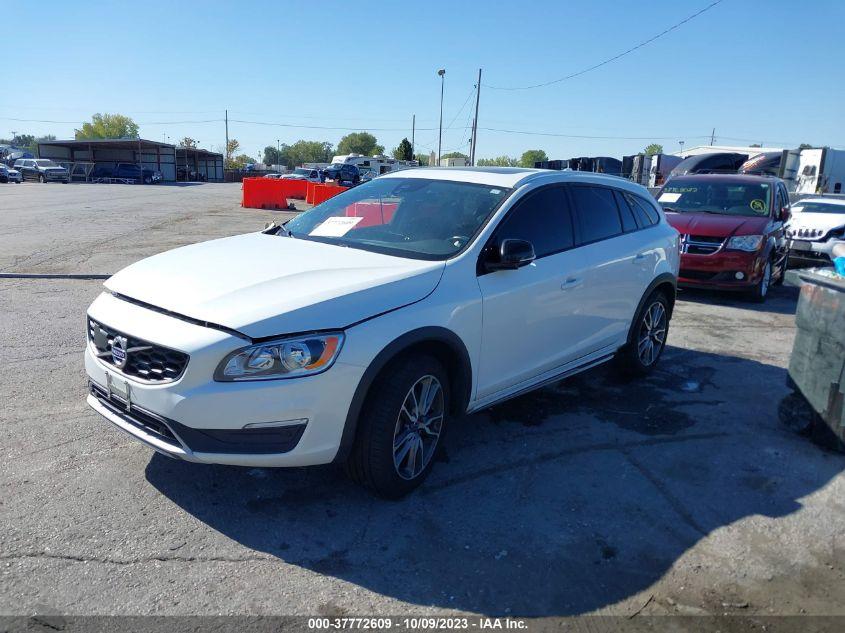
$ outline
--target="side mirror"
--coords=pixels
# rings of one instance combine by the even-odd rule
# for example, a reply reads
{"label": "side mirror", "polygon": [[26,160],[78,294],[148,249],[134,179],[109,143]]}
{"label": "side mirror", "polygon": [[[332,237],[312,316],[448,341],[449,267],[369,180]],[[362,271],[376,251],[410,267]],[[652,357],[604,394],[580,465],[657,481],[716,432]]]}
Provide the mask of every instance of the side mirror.
{"label": "side mirror", "polygon": [[487,271],[508,270],[514,270],[527,265],[534,261],[536,257],[533,246],[529,241],[518,239],[506,239],[501,242],[497,251],[490,252],[488,259],[485,263]]}
{"label": "side mirror", "polygon": [[783,222],[787,222],[791,216],[790,207],[791,206],[787,205],[782,207],[780,213],[780,220]]}

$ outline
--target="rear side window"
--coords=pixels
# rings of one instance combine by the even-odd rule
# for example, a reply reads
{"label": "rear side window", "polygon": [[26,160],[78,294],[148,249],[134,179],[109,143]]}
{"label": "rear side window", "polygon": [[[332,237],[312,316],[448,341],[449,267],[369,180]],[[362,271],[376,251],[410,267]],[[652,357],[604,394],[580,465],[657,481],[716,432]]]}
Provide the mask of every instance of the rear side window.
{"label": "rear side window", "polygon": [[572,216],[563,187],[552,187],[529,194],[516,205],[498,227],[496,231],[496,240],[499,244],[503,239],[521,239],[531,242],[538,258],[574,247]]}
{"label": "rear side window", "polygon": [[651,204],[635,195],[627,193],[623,194],[630,204],[634,212],[638,222],[641,226],[646,227],[659,223],[659,214]]}
{"label": "rear side window", "polygon": [[638,229],[639,226],[635,219],[634,213],[621,191],[614,191],[614,195],[618,206],[624,232],[630,232]]}
{"label": "rear side window", "polygon": [[571,188],[572,193],[579,216],[582,242],[588,243],[612,237],[622,233],[622,224],[613,191],[609,188],[578,185]]}

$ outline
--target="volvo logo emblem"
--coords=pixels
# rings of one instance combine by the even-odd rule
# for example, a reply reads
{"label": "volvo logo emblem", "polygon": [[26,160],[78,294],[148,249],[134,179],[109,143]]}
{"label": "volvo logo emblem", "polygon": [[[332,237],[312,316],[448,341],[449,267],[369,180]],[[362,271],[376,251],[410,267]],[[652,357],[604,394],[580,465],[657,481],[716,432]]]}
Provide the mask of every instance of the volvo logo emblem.
{"label": "volvo logo emblem", "polygon": [[120,336],[115,336],[112,343],[111,350],[111,354],[113,363],[117,368],[121,369],[126,365],[127,359],[127,349],[128,341],[126,337]]}

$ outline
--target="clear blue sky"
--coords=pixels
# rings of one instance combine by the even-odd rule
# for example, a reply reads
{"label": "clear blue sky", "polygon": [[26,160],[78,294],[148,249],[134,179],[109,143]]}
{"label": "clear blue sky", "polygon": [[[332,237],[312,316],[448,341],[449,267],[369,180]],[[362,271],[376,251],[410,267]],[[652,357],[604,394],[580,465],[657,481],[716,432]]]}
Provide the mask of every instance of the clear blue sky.
{"label": "clear blue sky", "polygon": [[[5,60],[0,98],[0,137],[13,131],[72,138],[75,123],[88,119],[95,112],[118,112],[135,118],[145,139],[196,137],[204,147],[222,148],[225,132],[221,120],[226,107],[233,120],[358,129],[399,128],[374,132],[388,151],[410,132],[411,114],[417,114],[417,151],[436,150],[439,89],[438,68],[446,67],[443,149],[467,149],[470,96],[479,66],[483,68],[482,84],[509,86],[541,83],[581,70],[649,38],[709,4],[710,0],[563,2],[464,1],[250,2],[74,2],[42,0],[7,3],[3,10]],[[552,159],[591,154],[617,156],[637,152],[652,139],[671,151],[703,143],[715,126],[717,143],[815,144],[845,147],[845,0],[727,0],[646,47],[585,75],[544,88],[512,92],[482,87],[479,126],[532,132],[634,138],[588,139],[512,134],[481,129],[477,156],[518,155],[528,148],[544,148]],[[300,139],[338,141],[345,131],[257,125],[231,121],[229,131],[253,157],[266,145]],[[13,121],[9,118],[59,121],[55,123]]]}

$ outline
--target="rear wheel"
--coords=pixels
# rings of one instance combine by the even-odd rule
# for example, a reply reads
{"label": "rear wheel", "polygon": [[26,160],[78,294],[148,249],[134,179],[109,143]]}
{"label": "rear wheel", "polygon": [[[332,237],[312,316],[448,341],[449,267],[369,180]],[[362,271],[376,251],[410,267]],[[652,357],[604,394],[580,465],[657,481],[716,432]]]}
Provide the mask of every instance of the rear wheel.
{"label": "rear wheel", "polygon": [[442,365],[432,356],[406,356],[386,369],[372,387],[360,416],[356,440],[346,466],[347,472],[354,481],[369,488],[382,497],[396,499],[408,494],[423,482],[431,470],[447,424],[450,397],[447,374]]}
{"label": "rear wheel", "polygon": [[38,178],[39,182],[43,184],[46,182],[46,179],[44,175],[42,174],[38,176]]}
{"label": "rear wheel", "polygon": [[658,290],[649,295],[636,317],[626,345],[617,356],[617,365],[622,372],[629,375],[645,375],[651,372],[656,365],[665,346],[669,326],[670,308],[668,300],[663,292]]}

